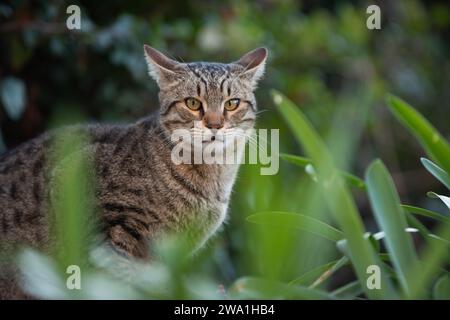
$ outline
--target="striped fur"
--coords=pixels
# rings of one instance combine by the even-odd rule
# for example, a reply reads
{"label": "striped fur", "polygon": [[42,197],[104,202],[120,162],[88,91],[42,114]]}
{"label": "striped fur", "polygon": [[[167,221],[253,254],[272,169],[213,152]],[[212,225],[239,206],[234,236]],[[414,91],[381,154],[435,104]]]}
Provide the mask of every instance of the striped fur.
{"label": "striped fur", "polygon": [[[90,125],[59,129],[42,135],[0,156],[0,255],[23,244],[47,250],[54,246],[50,231],[49,207],[50,203],[49,188],[52,168],[49,156],[52,144],[62,130],[86,134],[89,138],[84,148],[93,160],[92,175],[96,176],[96,192],[98,229],[105,243],[124,255],[142,259],[149,259],[149,244],[170,232],[186,232],[190,235],[193,247],[198,248],[217,230],[224,221],[232,187],[239,165],[174,164],[170,157],[172,146],[169,137],[174,128],[192,129],[195,121],[203,121],[206,116],[220,113],[226,128],[251,128],[254,124],[256,104],[253,91],[264,66],[266,50],[250,53],[237,62],[228,64],[214,63],[179,63],[171,60],[155,50],[147,46],[146,56],[150,72],[160,87],[160,112],[130,125]],[[25,297],[14,280],[13,267],[0,264],[0,298],[14,298]],[[186,97],[196,97],[204,103],[203,109],[197,112],[188,109],[184,103]],[[240,98],[241,106],[234,112],[224,112],[223,102],[231,98]],[[208,130],[205,123],[202,129]]]}

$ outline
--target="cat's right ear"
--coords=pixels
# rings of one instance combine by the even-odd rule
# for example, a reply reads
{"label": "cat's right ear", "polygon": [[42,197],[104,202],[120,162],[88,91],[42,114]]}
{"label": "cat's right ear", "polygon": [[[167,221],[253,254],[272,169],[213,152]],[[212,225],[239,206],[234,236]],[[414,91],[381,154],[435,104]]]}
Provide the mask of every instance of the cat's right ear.
{"label": "cat's right ear", "polygon": [[161,87],[174,80],[178,78],[177,74],[178,75],[182,69],[181,63],[169,58],[159,51],[145,44],[144,45],[144,52],[147,63],[150,76],[158,83],[159,87]]}
{"label": "cat's right ear", "polygon": [[263,75],[268,54],[268,50],[263,47],[252,50],[244,55],[237,61],[233,63],[239,65],[245,69],[239,76],[241,77],[245,77],[250,80],[253,86],[256,87],[256,83]]}

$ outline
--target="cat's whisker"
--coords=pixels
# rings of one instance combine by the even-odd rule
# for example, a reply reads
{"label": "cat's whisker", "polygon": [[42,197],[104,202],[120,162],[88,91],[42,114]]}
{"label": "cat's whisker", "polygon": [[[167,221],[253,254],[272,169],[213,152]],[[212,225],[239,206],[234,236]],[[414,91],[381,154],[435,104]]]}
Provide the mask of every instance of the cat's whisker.
{"label": "cat's whisker", "polygon": [[247,138],[249,141],[253,143],[259,148],[266,154],[267,154],[267,150],[266,146],[268,142],[267,140],[260,136],[259,136],[256,138],[251,135],[240,134],[240,136]]}
{"label": "cat's whisker", "polygon": [[263,114],[261,113],[267,112],[272,110],[266,109],[261,109],[253,113],[256,115]]}

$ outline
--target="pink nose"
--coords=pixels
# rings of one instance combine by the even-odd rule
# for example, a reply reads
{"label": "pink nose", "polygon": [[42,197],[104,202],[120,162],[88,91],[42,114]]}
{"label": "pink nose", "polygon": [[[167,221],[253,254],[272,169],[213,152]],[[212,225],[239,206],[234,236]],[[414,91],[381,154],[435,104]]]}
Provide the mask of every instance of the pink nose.
{"label": "pink nose", "polygon": [[206,127],[210,129],[219,129],[223,127],[224,123],[224,118],[222,114],[218,114],[214,113],[208,114],[208,113],[204,116],[203,120]]}

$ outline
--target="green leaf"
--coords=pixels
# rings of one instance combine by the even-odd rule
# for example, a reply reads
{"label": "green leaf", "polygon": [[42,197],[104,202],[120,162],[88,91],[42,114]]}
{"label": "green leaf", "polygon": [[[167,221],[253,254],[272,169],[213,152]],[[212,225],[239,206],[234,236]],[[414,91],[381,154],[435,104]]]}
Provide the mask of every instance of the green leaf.
{"label": "green leaf", "polygon": [[323,291],[300,286],[291,286],[280,282],[254,277],[243,277],[234,282],[229,291],[232,298],[247,299],[300,299],[313,300],[334,299],[333,296]]}
{"label": "green leaf", "polygon": [[450,300],[450,276],[446,274],[439,278],[433,288],[433,297],[434,299],[443,300]]}
{"label": "green leaf", "polygon": [[417,229],[422,236],[426,239],[429,238],[430,231],[414,216],[405,210],[403,210],[407,213],[406,217],[408,225],[412,226],[412,227]]}
{"label": "green leaf", "polygon": [[[426,228],[423,225],[423,227],[421,227],[425,229],[421,230],[418,228],[407,228],[406,227],[405,232],[410,233],[420,233],[426,238],[430,240],[436,240],[441,242],[447,245],[450,245],[449,241],[435,234],[429,233],[425,233]],[[383,239],[387,236],[386,235],[384,231],[381,231],[376,233],[372,236],[378,241]],[[345,240],[340,240],[338,243],[346,240],[344,239]]]}
{"label": "green leaf", "polygon": [[371,244],[374,248],[376,252],[380,252],[380,244],[378,240],[377,240],[373,234],[369,233],[368,232],[367,237],[369,240]]}
{"label": "green leaf", "polygon": [[405,293],[409,293],[409,282],[412,275],[410,271],[412,267],[418,264],[418,261],[411,237],[405,230],[407,226],[405,214],[401,209],[398,195],[391,177],[383,164],[380,160],[375,160],[369,167],[366,173],[366,182],[369,198],[378,224],[385,234],[385,241],[388,251],[391,255],[392,262]]}
{"label": "green leaf", "polygon": [[427,295],[424,289],[429,287],[436,275],[440,273],[448,260],[449,254],[449,242],[446,240],[450,239],[450,224],[442,224],[437,232],[435,237],[445,241],[429,241],[427,246],[422,249],[421,260],[422,263],[414,268],[413,273],[415,276],[411,284],[412,290],[408,298],[417,299]]}
{"label": "green leaf", "polygon": [[52,200],[50,209],[52,214],[55,235],[59,244],[57,252],[58,261],[61,271],[65,272],[66,266],[73,264],[84,268],[88,266],[88,249],[93,225],[88,222],[93,209],[94,203],[93,195],[95,194],[94,189],[92,155],[89,149],[84,147],[88,140],[87,136],[80,134],[76,134],[70,130],[59,135],[52,148],[52,153],[56,160],[53,168],[50,186]]}
{"label": "green leaf", "polygon": [[295,228],[310,232],[332,241],[337,241],[343,238],[343,233],[339,230],[321,221],[302,214],[277,211],[273,211],[269,212],[263,212],[254,214],[246,218],[250,222],[260,224],[266,224],[274,226],[278,226],[291,228]]}
{"label": "green leaf", "polygon": [[340,259],[333,265],[323,273],[321,274],[319,278],[314,281],[309,287],[314,288],[318,286],[325,281],[330,277],[338,270],[349,262],[349,258],[346,256],[344,256]]}
{"label": "green leaf", "polygon": [[450,172],[450,147],[446,140],[442,136],[420,113],[404,101],[399,98],[392,95],[389,95],[387,99],[390,110],[397,118],[416,138],[432,159],[445,169],[445,171]]}
{"label": "green leaf", "polygon": [[425,158],[421,158],[421,161],[425,168],[436,178],[441,182],[450,190],[450,177],[448,173],[438,166],[431,161]]}
{"label": "green leaf", "polygon": [[324,158],[324,160],[332,161],[331,156],[327,150],[327,147],[307,119],[293,103],[280,93],[274,90],[272,90],[272,96],[274,101],[277,106],[279,111],[286,121],[297,139],[303,146],[307,154],[311,157],[311,161],[318,165],[317,160]]}
{"label": "green leaf", "polygon": [[[378,234],[373,234],[367,231],[364,235],[364,239],[367,239],[371,246],[372,246],[376,253],[379,253],[380,249],[380,245],[378,241],[380,240],[380,238],[375,236]],[[343,240],[340,240],[336,243],[337,249],[345,255],[347,256],[349,255],[348,248],[348,244],[346,239],[341,239]]]}
{"label": "green leaf", "polygon": [[361,286],[358,281],[353,281],[339,288],[334,290],[331,294],[339,298],[346,299],[352,299],[362,294],[363,292]]}
{"label": "green leaf", "polygon": [[340,259],[332,261],[317,267],[307,272],[301,276],[291,281],[288,285],[302,285],[310,287],[315,287],[331,276],[331,275],[342,267],[349,264],[349,259],[345,256]]}
{"label": "green leaf", "polygon": [[349,185],[352,185],[361,189],[365,189],[366,188],[364,180],[363,180],[356,176],[350,173],[342,171],[339,171],[341,175],[344,179]]}
{"label": "green leaf", "polygon": [[429,210],[409,205],[401,205],[402,208],[407,211],[418,215],[430,218],[437,220],[441,222],[450,224],[450,218],[449,218],[442,214]]}
{"label": "green leaf", "polygon": [[299,285],[308,286],[312,285],[317,278],[327,270],[333,267],[339,260],[338,258],[338,260],[334,260],[319,266],[309,271],[289,282],[289,285]]}
{"label": "green leaf", "polygon": [[445,196],[437,194],[438,193],[432,192],[428,192],[427,195],[428,197],[440,199],[448,208],[449,210],[450,208],[450,197]]}
{"label": "green leaf", "polygon": [[280,157],[284,160],[291,163],[302,167],[306,167],[307,165],[312,164],[312,160],[308,158],[290,154],[280,153]]}
{"label": "green leaf", "polygon": [[352,261],[352,265],[365,292],[368,297],[376,299],[385,298],[394,298],[397,296],[389,279],[382,272],[382,288],[379,290],[369,290],[365,284],[367,276],[366,270],[368,266],[377,264],[378,260],[374,251],[368,240],[364,238],[364,227],[351,193],[343,182],[341,176],[338,171],[334,166],[334,161],[327,147],[323,141],[307,119],[301,112],[298,107],[283,95],[277,91],[273,90],[272,95],[277,108],[292,131],[294,136],[314,163],[325,200],[337,223],[348,243],[349,256]]}
{"label": "green leaf", "polygon": [[[293,164],[297,165],[306,169],[306,167],[313,164],[311,159],[299,156],[288,154],[280,154],[280,157],[284,160]],[[363,180],[356,176],[350,173],[344,171],[340,171],[340,174],[349,185],[352,185],[358,188],[365,189],[365,184]]]}

